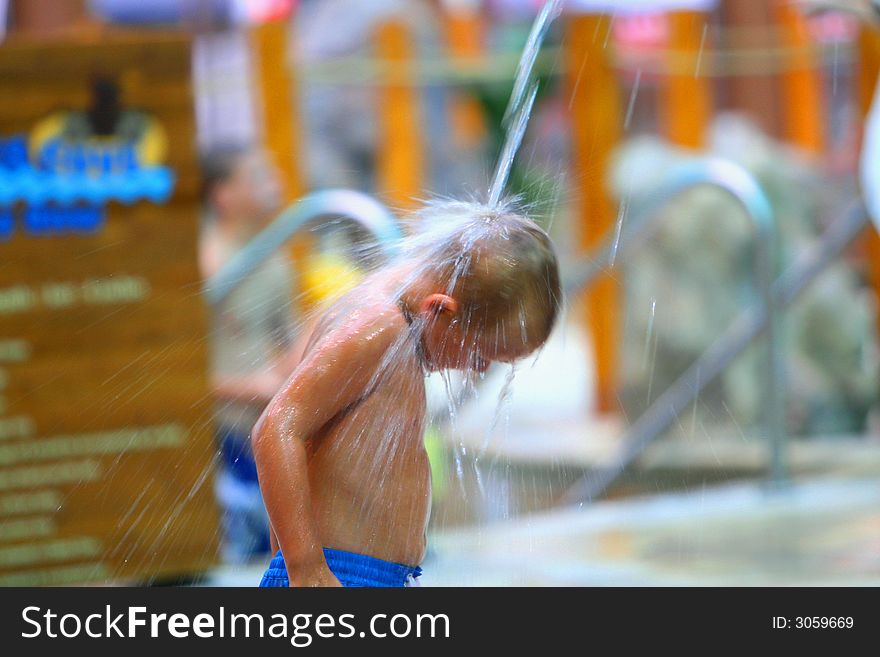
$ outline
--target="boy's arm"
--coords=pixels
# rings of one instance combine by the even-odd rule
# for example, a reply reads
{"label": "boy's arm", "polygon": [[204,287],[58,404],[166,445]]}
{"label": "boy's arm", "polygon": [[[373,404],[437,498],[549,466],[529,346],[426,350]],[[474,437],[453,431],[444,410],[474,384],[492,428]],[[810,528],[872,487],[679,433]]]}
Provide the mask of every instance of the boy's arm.
{"label": "boy's arm", "polygon": [[270,403],[252,432],[253,451],[264,501],[287,568],[291,586],[339,585],[327,567],[317,526],[309,483],[305,440],[313,437],[335,416],[367,393],[385,353],[401,329],[402,319],[390,313],[377,318],[368,326],[351,324],[333,331],[313,349]]}

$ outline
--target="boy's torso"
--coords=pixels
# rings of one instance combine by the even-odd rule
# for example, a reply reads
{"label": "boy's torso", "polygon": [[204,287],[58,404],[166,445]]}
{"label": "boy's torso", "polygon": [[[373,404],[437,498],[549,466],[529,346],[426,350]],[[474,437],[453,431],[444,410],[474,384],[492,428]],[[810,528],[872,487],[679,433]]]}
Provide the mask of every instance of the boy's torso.
{"label": "boy's torso", "polygon": [[416,565],[422,561],[425,549],[425,531],[430,510],[431,494],[430,468],[423,442],[426,413],[424,372],[412,346],[402,341],[397,350],[387,361],[377,365],[380,372],[371,392],[327,423],[319,435],[308,442],[310,490],[320,535],[325,547],[351,551],[398,563]]}

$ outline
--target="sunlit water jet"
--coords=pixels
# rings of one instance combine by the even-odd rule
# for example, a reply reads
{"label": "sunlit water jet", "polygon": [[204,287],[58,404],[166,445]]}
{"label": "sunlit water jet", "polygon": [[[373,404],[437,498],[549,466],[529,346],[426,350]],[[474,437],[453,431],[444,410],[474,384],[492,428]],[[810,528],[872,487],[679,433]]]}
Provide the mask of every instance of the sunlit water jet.
{"label": "sunlit water jet", "polygon": [[493,434],[503,419],[503,433],[506,433],[509,428],[510,410],[510,406],[512,399],[513,389],[513,385],[516,373],[516,364],[511,364],[499,393],[495,410],[491,424],[486,434],[478,456],[482,456],[487,450]]}
{"label": "sunlit water jet", "polygon": [[[505,136],[494,171],[485,206],[460,202],[442,202],[427,205],[417,218],[420,224],[402,243],[401,253],[415,252],[432,243],[444,244],[443,235],[456,220],[468,220],[485,212],[489,214],[504,211],[506,204],[503,199],[514,161],[524,138],[539,88],[538,80],[532,80],[534,66],[544,40],[552,22],[562,13],[562,0],[550,0],[544,4],[533,24],[518,65],[513,87],[503,121]],[[467,498],[465,483],[465,461],[468,457],[468,452],[457,423],[457,409],[467,400],[476,396],[477,379],[482,380],[485,375],[468,371],[461,380],[460,390],[456,390],[451,372],[440,372],[447,400],[447,409],[451,434],[453,469],[463,497]],[[470,457],[474,478],[479,494],[485,499],[486,491],[480,466],[480,458],[488,447],[488,442],[503,416],[505,420],[505,432],[509,421],[509,406],[516,369],[511,367],[502,386],[493,420],[480,449]],[[483,236],[486,227],[476,224],[471,231],[470,242],[475,242]],[[526,327],[525,311],[521,306],[519,328],[524,338]],[[464,252],[471,252],[466,231],[462,246]],[[454,277],[448,285],[451,290],[457,282]]]}
{"label": "sunlit water jet", "polygon": [[[487,208],[496,211],[500,206],[515,158],[524,137],[539,88],[539,83],[531,80],[534,66],[544,40],[553,21],[562,13],[563,0],[548,0],[541,9],[534,21],[519,61],[511,94],[502,123],[506,128],[505,136],[488,193]],[[482,494],[483,489],[478,460],[487,448],[492,433],[495,429],[503,412],[509,417],[509,405],[516,368],[512,366],[506,378],[500,394],[494,418],[479,453],[474,455],[474,474]],[[443,379],[448,398],[449,414],[453,433],[457,435],[456,416],[456,406],[468,397],[468,393],[477,389],[472,376],[465,376],[461,394],[455,396],[449,374],[445,372]],[[463,443],[459,438],[457,447],[454,451],[455,469],[461,485],[464,475],[461,459],[467,453]],[[525,323],[522,319],[520,330],[524,330]],[[481,373],[478,378],[483,379],[485,375]]]}
{"label": "sunlit water jet", "polygon": [[537,81],[530,82],[537,57],[551,24],[561,13],[563,4],[562,0],[551,0],[545,3],[535,20],[519,61],[514,84],[511,95],[502,123],[506,128],[505,139],[495,169],[488,195],[488,206],[493,209],[498,207],[507,184],[514,159],[523,139],[539,86]]}

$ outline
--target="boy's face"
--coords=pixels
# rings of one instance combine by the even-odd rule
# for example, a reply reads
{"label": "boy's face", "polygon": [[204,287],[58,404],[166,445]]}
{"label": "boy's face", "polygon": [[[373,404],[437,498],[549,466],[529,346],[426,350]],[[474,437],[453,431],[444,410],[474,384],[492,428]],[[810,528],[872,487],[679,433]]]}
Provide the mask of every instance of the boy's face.
{"label": "boy's face", "polygon": [[429,365],[433,370],[450,369],[470,370],[481,373],[486,371],[492,362],[513,362],[528,355],[540,346],[523,338],[523,333],[517,321],[509,320],[491,328],[476,326],[474,322],[469,325],[460,311],[446,309],[428,318],[422,337],[422,346]]}

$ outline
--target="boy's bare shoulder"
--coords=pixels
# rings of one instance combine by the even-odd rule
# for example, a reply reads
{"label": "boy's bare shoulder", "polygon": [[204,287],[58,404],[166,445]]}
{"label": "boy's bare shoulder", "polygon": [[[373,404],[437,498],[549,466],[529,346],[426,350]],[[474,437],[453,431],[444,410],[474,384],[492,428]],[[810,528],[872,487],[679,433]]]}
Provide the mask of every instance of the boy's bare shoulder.
{"label": "boy's bare shoulder", "polygon": [[369,297],[358,302],[337,308],[333,320],[326,323],[319,322],[312,337],[313,349],[309,351],[325,354],[329,352],[353,355],[355,351],[361,358],[373,355],[378,356],[394,343],[408,327],[399,306],[383,296]]}

